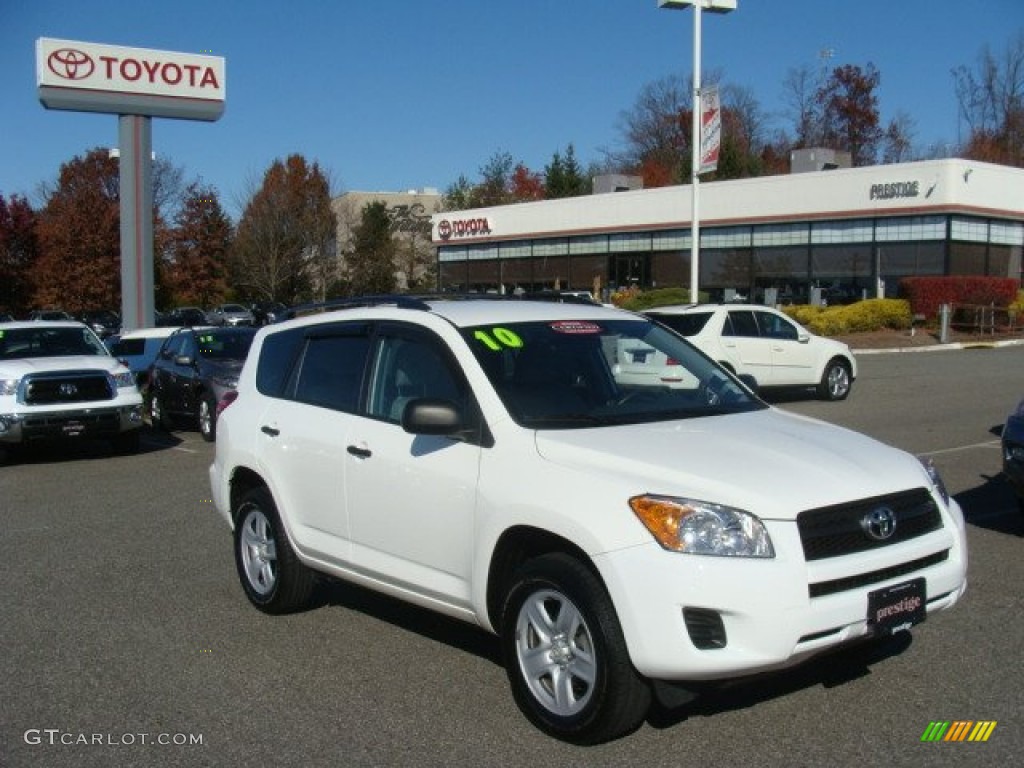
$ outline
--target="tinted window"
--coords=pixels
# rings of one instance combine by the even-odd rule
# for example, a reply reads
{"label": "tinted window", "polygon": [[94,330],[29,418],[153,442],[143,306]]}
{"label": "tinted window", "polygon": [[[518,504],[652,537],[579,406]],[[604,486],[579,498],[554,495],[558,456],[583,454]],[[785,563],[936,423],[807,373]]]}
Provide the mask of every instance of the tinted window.
{"label": "tinted window", "polygon": [[705,326],[713,314],[709,312],[694,312],[680,315],[670,314],[661,314],[652,312],[648,314],[658,321],[684,336],[693,336],[700,332]]}
{"label": "tinted window", "polygon": [[307,338],[306,345],[299,363],[295,393],[296,400],[337,410],[355,413],[358,407],[363,374],[370,346],[369,336],[330,335]]}
{"label": "tinted window", "polygon": [[261,348],[256,375],[256,386],[259,392],[270,397],[283,397],[294,363],[298,356],[305,338],[305,330],[300,328],[268,335],[265,339]]}
{"label": "tinted window", "polygon": [[762,335],[770,338],[790,340],[797,340],[798,336],[797,328],[791,323],[784,318],[769,312],[757,312],[757,319]]}
{"label": "tinted window", "polygon": [[759,337],[759,333],[758,326],[752,311],[730,311],[727,316],[727,320],[723,328],[722,336]]}

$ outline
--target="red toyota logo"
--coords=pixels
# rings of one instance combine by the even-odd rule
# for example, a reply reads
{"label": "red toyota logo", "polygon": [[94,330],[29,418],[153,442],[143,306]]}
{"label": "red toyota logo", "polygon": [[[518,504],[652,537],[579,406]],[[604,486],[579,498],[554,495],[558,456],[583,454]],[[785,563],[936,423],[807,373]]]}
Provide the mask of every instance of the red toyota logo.
{"label": "red toyota logo", "polygon": [[452,224],[446,219],[439,222],[438,227],[438,234],[440,238],[446,240],[450,238],[452,233]]}
{"label": "red toyota logo", "polygon": [[49,70],[59,77],[70,80],[81,80],[90,76],[95,69],[95,65],[91,57],[85,53],[76,49],[64,48],[52,52],[47,59]]}

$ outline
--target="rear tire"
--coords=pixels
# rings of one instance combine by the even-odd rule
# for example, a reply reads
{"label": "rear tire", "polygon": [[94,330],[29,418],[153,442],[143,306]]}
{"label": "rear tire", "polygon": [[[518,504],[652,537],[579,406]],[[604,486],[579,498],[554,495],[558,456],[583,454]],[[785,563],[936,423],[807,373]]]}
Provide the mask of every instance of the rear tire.
{"label": "rear tire", "polygon": [[267,614],[281,614],[299,611],[309,606],[315,585],[315,573],[299,561],[289,542],[270,494],[266,487],[258,487],[244,494],[233,513],[234,525],[234,548],[237,571],[246,596],[255,607]]}
{"label": "rear tire", "polygon": [[501,641],[506,670],[516,703],[529,720],[546,733],[565,741],[583,745],[600,743],[627,734],[640,726],[650,709],[651,688],[631,664],[616,613],[604,586],[588,568],[568,554],[552,553],[527,562],[516,574],[504,606],[501,628]]}

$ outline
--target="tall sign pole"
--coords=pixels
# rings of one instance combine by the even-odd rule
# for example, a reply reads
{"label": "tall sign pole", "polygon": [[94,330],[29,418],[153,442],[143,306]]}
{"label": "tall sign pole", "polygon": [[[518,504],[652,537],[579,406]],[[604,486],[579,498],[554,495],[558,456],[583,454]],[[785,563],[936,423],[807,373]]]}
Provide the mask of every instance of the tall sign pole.
{"label": "tall sign pole", "polygon": [[152,116],[215,122],[223,113],[226,95],[225,60],[221,57],[115,46],[94,43],[40,38],[36,45],[38,97],[47,109],[108,113],[119,115],[120,247],[122,303],[122,328],[126,331],[151,325],[155,322],[153,241]]}
{"label": "tall sign pole", "polygon": [[736,9],[737,0],[659,0],[659,8],[682,9],[690,6],[694,7],[692,100],[691,167],[691,249],[690,272],[690,302],[696,304],[699,300],[700,220],[699,193],[699,175],[701,167],[701,121],[702,117],[701,90],[701,16],[703,8],[713,13],[727,13]]}

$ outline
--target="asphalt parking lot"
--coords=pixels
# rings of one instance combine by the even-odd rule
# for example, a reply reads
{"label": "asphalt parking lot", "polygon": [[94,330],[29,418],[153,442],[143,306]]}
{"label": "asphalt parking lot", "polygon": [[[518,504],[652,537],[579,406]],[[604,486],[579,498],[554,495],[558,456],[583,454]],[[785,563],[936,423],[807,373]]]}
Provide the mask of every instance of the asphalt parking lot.
{"label": "asphalt parking lot", "polygon": [[[840,404],[777,396],[777,406],[849,426],[933,459],[966,512],[971,562],[968,593],[958,607],[886,642],[825,657],[795,670],[730,685],[678,710],[657,710],[637,734],[588,750],[554,742],[529,726],[512,701],[494,639],[475,628],[343,585],[329,585],[315,611],[284,617],[263,616],[248,605],[236,580],[229,531],[211,507],[206,471],[214,450],[195,431],[147,432],[140,455],[113,457],[105,446],[84,444],[69,453],[42,452],[0,468],[0,556],[4,577],[0,642],[0,766],[366,765],[465,766],[548,764],[590,766],[1002,765],[1015,763],[1024,752],[1023,672],[1024,636],[1021,585],[1024,581],[1024,518],[999,472],[998,427],[1024,391],[1024,346],[1004,349],[864,356],[852,396]],[[920,741],[933,721],[996,721],[986,743]]]}

